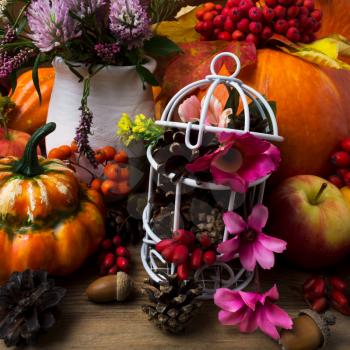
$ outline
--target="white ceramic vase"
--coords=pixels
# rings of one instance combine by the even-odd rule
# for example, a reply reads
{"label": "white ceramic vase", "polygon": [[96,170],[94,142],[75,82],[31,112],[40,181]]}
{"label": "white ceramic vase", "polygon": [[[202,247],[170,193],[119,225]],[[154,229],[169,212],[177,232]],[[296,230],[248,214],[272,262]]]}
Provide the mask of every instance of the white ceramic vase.
{"label": "white ceramic vase", "polygon": [[[96,149],[108,145],[122,147],[116,135],[117,123],[123,113],[127,113],[132,117],[138,113],[142,113],[149,117],[154,117],[154,105],[150,87],[143,89],[141,80],[134,66],[106,66],[97,73],[91,80],[88,104],[94,116],[92,129],[93,133],[90,137],[91,148]],[[56,131],[46,138],[47,151],[58,146],[71,143],[75,136],[76,127],[78,126],[81,114],[79,110],[83,91],[83,84],[78,81],[78,77],[71,72],[62,58],[56,57],[52,63],[55,70],[55,79],[48,112],[48,122],[55,122],[57,126]],[[143,146],[139,145],[126,149],[130,157],[139,157],[144,151]],[[150,57],[144,66],[153,73],[156,67],[156,61]],[[81,65],[78,70],[83,76],[87,76],[87,68]]]}

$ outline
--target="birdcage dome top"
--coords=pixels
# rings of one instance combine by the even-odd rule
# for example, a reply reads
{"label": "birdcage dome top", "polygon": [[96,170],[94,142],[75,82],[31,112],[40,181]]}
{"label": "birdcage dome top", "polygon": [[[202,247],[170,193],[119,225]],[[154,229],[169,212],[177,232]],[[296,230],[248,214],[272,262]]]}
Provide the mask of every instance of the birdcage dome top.
{"label": "birdcage dome top", "polygon": [[[167,105],[160,119],[157,124],[167,128],[173,128],[185,130],[185,143],[188,148],[193,150],[198,148],[202,145],[203,137],[206,132],[218,133],[223,132],[243,134],[249,132],[259,138],[271,141],[283,142],[283,137],[279,136],[275,113],[268,102],[265,97],[254,89],[244,84],[238,77],[241,67],[240,59],[235,54],[228,52],[224,52],[215,56],[210,65],[210,70],[211,74],[206,76],[205,79],[194,82],[186,86],[176,93]],[[234,90],[238,93],[244,119],[244,125],[243,129],[237,129],[207,124],[206,120],[211,99],[215,91],[219,85],[224,85],[232,91]],[[202,106],[199,117],[197,122],[180,122],[175,120],[176,114],[181,103],[198,89],[203,89],[207,87],[207,91],[202,101]],[[261,132],[252,131],[251,129],[249,104],[254,104],[256,110],[262,119],[267,119],[268,123],[268,130]],[[229,76],[221,75],[217,73],[217,69],[218,63],[223,59],[230,59],[234,61],[236,68],[234,72]],[[195,143],[191,143],[191,133],[194,129],[199,132]]]}

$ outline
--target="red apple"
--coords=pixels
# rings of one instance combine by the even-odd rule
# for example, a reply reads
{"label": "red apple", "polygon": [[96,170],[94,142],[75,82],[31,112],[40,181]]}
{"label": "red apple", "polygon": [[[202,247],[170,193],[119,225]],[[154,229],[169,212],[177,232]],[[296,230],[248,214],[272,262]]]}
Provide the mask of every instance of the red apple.
{"label": "red apple", "polygon": [[[25,147],[31,136],[28,134],[20,131],[8,129],[7,135],[2,127],[0,130],[0,157],[14,156],[19,158],[23,155]],[[40,154],[40,151],[38,147],[38,154]]]}
{"label": "red apple", "polygon": [[310,175],[300,175],[285,180],[272,194],[270,200],[270,228],[268,232],[286,241],[288,246],[285,255],[290,261],[303,268],[319,268],[329,266],[338,262],[350,252],[350,208],[339,189],[331,183],[319,177]]}

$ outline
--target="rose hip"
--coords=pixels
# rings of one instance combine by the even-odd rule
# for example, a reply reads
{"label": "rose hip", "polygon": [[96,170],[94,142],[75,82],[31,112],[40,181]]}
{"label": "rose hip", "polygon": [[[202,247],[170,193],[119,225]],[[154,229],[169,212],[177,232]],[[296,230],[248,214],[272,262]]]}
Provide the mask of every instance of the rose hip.
{"label": "rose hip", "polygon": [[324,296],[324,295],[326,291],[326,282],[324,278],[317,278],[314,284],[312,289],[316,296],[320,297]]}
{"label": "rose hip", "polygon": [[261,32],[261,37],[266,40],[270,38],[271,36],[272,38],[273,33],[270,27],[264,27],[262,33]]}
{"label": "rose hip", "polygon": [[264,7],[263,10],[263,16],[266,22],[271,23],[274,18],[275,15],[274,10],[268,7]]}
{"label": "rose hip", "polygon": [[213,23],[214,27],[218,28],[222,28],[224,24],[224,17],[222,15],[218,15],[213,19]]}
{"label": "rose hip", "polygon": [[109,239],[105,239],[103,240],[101,245],[104,250],[109,250],[113,248],[113,242]]}
{"label": "rose hip", "polygon": [[316,10],[312,11],[310,15],[315,19],[318,21],[321,21],[323,16],[323,14],[321,10],[315,9]]}
{"label": "rose hip", "polygon": [[229,41],[231,40],[231,34],[229,32],[225,31],[224,32],[220,32],[218,35],[218,40]]}
{"label": "rose hip", "polygon": [[244,33],[239,30],[235,30],[232,34],[232,39],[236,41],[240,41],[244,40]]}
{"label": "rose hip", "polygon": [[343,187],[344,185],[342,178],[338,175],[332,175],[328,177],[328,181],[332,183],[334,185],[339,188]]}
{"label": "rose hip", "polygon": [[259,40],[258,36],[251,33],[249,33],[246,37],[246,42],[256,44],[254,45],[258,45],[259,41]]}
{"label": "rose hip", "polygon": [[250,9],[254,6],[253,2],[250,0],[241,0],[239,4],[239,9],[243,12],[248,13]]}
{"label": "rose hip", "polygon": [[157,251],[161,253],[163,250],[169,246],[174,244],[174,241],[171,239],[163,239],[163,240],[157,243],[156,246],[155,245]]}
{"label": "rose hip", "polygon": [[246,18],[244,18],[240,20],[237,24],[237,29],[241,31],[242,32],[247,32],[249,31],[249,27],[250,21]]}
{"label": "rose hip", "polygon": [[274,8],[274,13],[276,18],[282,19],[286,17],[286,8],[280,5],[279,5]]}
{"label": "rose hip", "polygon": [[175,242],[174,244],[167,246],[161,253],[164,259],[169,263],[173,262],[173,257],[175,250],[175,249],[177,245]]}
{"label": "rose hip", "polygon": [[178,230],[174,232],[172,236],[174,241],[178,243],[185,244],[183,245],[189,246],[193,244],[195,242],[196,238],[193,232],[184,230]]}
{"label": "rose hip", "polygon": [[299,7],[295,6],[290,6],[292,7],[289,7],[287,11],[287,15],[289,18],[293,18],[297,17],[300,11]]}
{"label": "rose hip", "polygon": [[130,258],[128,257],[130,257],[130,253],[128,249],[126,247],[120,246],[118,247],[117,247],[115,252],[117,256],[122,257]]}
{"label": "rose hip", "polygon": [[109,276],[110,275],[115,275],[118,271],[118,267],[116,266],[111,267],[108,271]]}
{"label": "rose hip", "polygon": [[202,234],[200,237],[199,241],[201,245],[203,248],[207,248],[211,246],[212,244],[212,242],[209,236],[205,234]]}
{"label": "rose hip", "polygon": [[332,163],[338,167],[349,167],[350,163],[350,156],[347,152],[343,151],[337,151],[339,152],[335,152],[331,157],[331,159]]}
{"label": "rose hip", "polygon": [[329,278],[329,282],[332,287],[340,291],[344,292],[347,286],[347,283],[342,279],[338,277],[334,276]]}
{"label": "rose hip", "polygon": [[333,289],[330,294],[330,298],[332,301],[337,303],[341,307],[349,304],[349,303],[346,297],[343,292],[339,291],[340,290]]}
{"label": "rose hip", "polygon": [[283,19],[280,19],[276,21],[274,25],[274,28],[277,33],[284,34],[287,32],[288,28],[288,23],[287,21]]}
{"label": "rose hip", "polygon": [[216,253],[213,251],[211,250],[209,250],[205,252],[203,256],[203,260],[205,264],[210,265],[214,264],[216,260]]}
{"label": "rose hip", "polygon": [[103,265],[107,270],[113,266],[115,262],[115,257],[113,253],[110,253],[106,254],[106,255],[104,259],[103,264]]}
{"label": "rose hip", "polygon": [[249,24],[249,29],[251,33],[256,34],[260,33],[262,30],[262,26],[261,22],[258,22],[254,21]]}
{"label": "rose hip", "polygon": [[327,299],[325,297],[321,297],[321,298],[316,299],[312,304],[311,306],[312,310],[317,311],[315,312],[321,313],[326,310],[326,309],[328,305]]}
{"label": "rose hip", "polygon": [[173,263],[177,264],[178,265],[184,264],[187,260],[189,255],[189,251],[187,247],[187,246],[181,244],[181,245],[176,246],[175,251],[174,249],[173,260],[172,258]]}
{"label": "rose hip", "polygon": [[233,8],[230,13],[230,17],[234,22],[238,22],[242,17],[242,13],[239,8]]}
{"label": "rose hip", "polygon": [[343,314],[343,315],[350,316],[350,306],[347,304],[346,304],[342,306],[337,303],[338,302],[332,301],[331,304],[333,308]]}
{"label": "rose hip", "polygon": [[203,252],[201,248],[196,248],[193,252],[190,259],[190,266],[191,268],[196,270],[200,268],[202,266],[203,262]]}
{"label": "rose hip", "polygon": [[113,237],[112,241],[114,245],[115,246],[117,247],[121,245],[122,241],[121,237],[118,235],[117,235]]}
{"label": "rose hip", "polygon": [[178,267],[177,268],[177,275],[178,279],[183,281],[188,280],[189,276],[189,268],[187,263],[176,266]]}
{"label": "rose hip", "polygon": [[122,271],[124,272],[128,272],[129,268],[129,261],[124,257],[118,257],[116,263],[117,268]]}
{"label": "rose hip", "polygon": [[260,8],[256,7],[252,7],[249,11],[249,16],[252,21],[260,21],[262,19],[263,15],[262,10]]}

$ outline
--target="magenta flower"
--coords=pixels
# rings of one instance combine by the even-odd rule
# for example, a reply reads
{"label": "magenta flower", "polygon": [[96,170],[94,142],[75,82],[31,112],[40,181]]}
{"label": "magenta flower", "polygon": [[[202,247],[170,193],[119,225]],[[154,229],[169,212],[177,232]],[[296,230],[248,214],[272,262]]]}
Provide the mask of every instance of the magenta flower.
{"label": "magenta flower", "polygon": [[262,294],[251,292],[233,291],[226,288],[221,288],[217,290],[214,296],[214,303],[222,309],[217,316],[222,325],[230,325],[239,327],[240,332],[247,333],[253,332],[258,328],[266,334],[276,340],[280,337],[277,327],[288,329],[292,329],[293,322],[289,315],[281,308],[273,303],[279,299],[279,293],[275,284],[270,290]]}
{"label": "magenta flower", "polygon": [[216,150],[196,159],[194,162],[186,166],[187,170],[191,172],[211,171],[215,183],[230,186],[233,191],[240,192],[245,192],[251,183],[265,176],[270,174],[277,169],[281,159],[279,149],[267,141],[258,138],[249,133],[241,134],[243,135],[222,132],[219,136],[220,147]]}
{"label": "magenta flower", "polygon": [[79,29],[79,23],[70,16],[69,11],[70,9],[68,1],[64,0],[37,0],[30,3],[27,12],[28,23],[31,33],[29,36],[37,47],[43,52],[48,52],[55,48],[65,44],[69,40],[79,37],[81,33]]}
{"label": "magenta flower", "polygon": [[[229,116],[233,113],[231,108],[224,109],[220,101],[213,95],[210,99],[208,111],[206,117],[205,124],[210,125],[222,127],[227,127],[229,122]],[[179,107],[178,111],[180,119],[184,122],[195,122],[200,120],[201,111],[203,107],[205,96],[203,98],[201,102],[197,96],[193,95],[183,101]]]}
{"label": "magenta flower", "polygon": [[246,223],[240,215],[233,212],[227,212],[223,214],[223,219],[228,232],[236,236],[219,244],[217,250],[221,255],[218,260],[226,262],[231,260],[238,252],[239,258],[244,268],[249,271],[253,271],[257,262],[264,269],[269,269],[273,267],[275,262],[274,253],[282,253],[286,248],[286,242],[282,240],[263,234],[262,229],[266,224],[268,217],[268,210],[262,203],[254,206]]}

